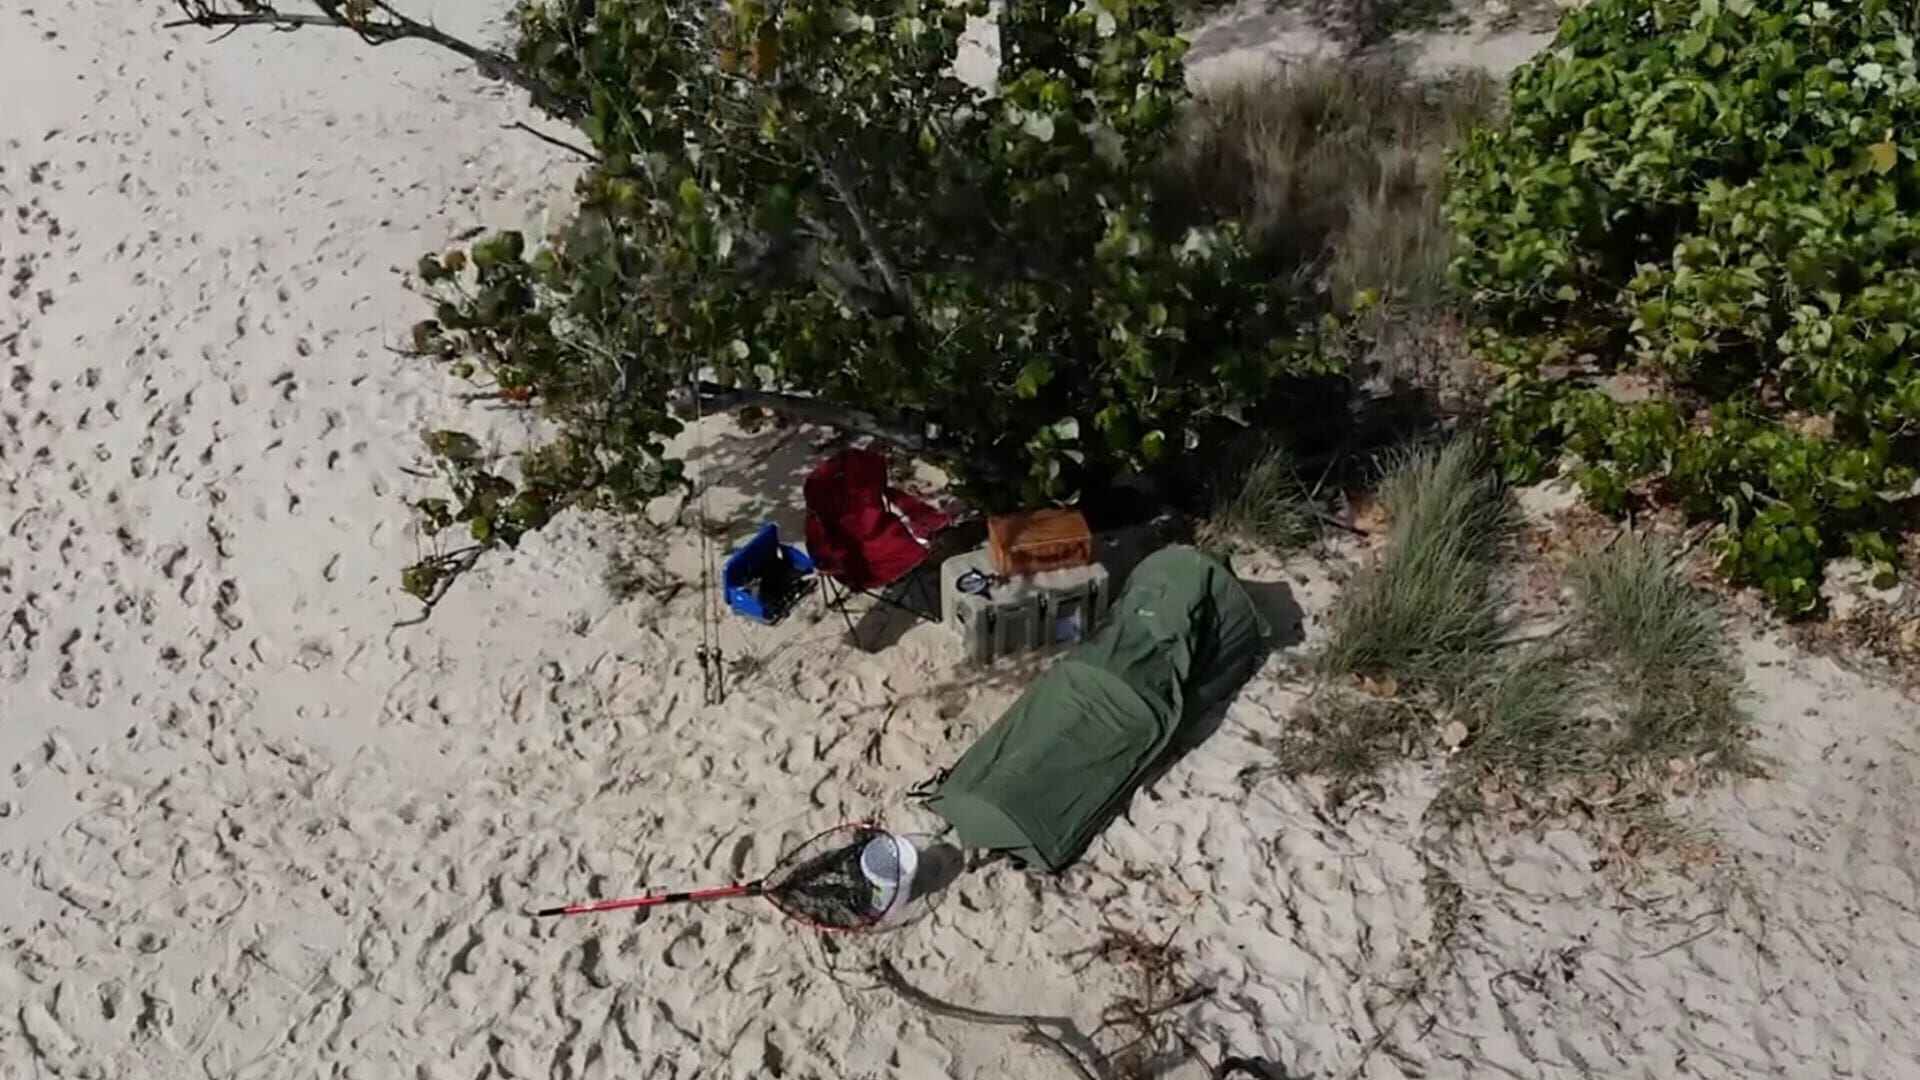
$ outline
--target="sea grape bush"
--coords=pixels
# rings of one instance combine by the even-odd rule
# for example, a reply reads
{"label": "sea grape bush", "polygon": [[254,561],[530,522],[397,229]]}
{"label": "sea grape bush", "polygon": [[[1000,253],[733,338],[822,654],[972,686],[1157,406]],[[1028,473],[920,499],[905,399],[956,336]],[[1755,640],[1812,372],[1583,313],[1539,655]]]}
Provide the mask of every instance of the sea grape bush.
{"label": "sea grape bush", "polygon": [[[1483,317],[1479,349],[1503,374],[1495,423],[1511,474],[1522,480],[1565,458],[1597,504],[1617,511],[1639,496],[1666,498],[1722,523],[1721,566],[1792,613],[1816,608],[1823,565],[1836,554],[1856,554],[1889,579],[1897,562],[1897,532],[1916,487],[1916,440],[1920,424],[1920,80],[1909,4],[1877,0],[1597,0],[1566,18],[1554,46],[1514,76],[1509,119],[1475,134],[1456,158],[1448,212],[1458,239],[1454,271]],[[1602,392],[1601,381],[1631,369],[1655,387],[1651,397]]]}
{"label": "sea grape bush", "polygon": [[576,125],[596,157],[578,187],[579,209],[553,236],[530,244],[513,232],[422,259],[417,274],[439,298],[434,317],[415,328],[414,351],[546,419],[547,441],[520,455],[517,477],[458,432],[434,432],[429,443],[453,490],[418,506],[428,533],[471,538],[409,570],[405,587],[427,598],[479,547],[509,544],[570,506],[635,507],[686,482],[669,448],[683,421],[668,399],[696,381],[847,408],[915,433],[986,501],[1065,499],[1083,486],[1199,448],[1211,417],[1248,415],[1285,378],[1317,364],[1287,331],[1295,318],[1278,285],[1259,273],[1236,227],[1224,221],[1174,227],[1154,199],[1154,178],[1187,95],[1173,8],[1159,0],[1011,0],[1001,8],[998,88],[988,93],[954,77],[963,35],[985,0],[531,0],[518,9],[516,61],[542,107]]}

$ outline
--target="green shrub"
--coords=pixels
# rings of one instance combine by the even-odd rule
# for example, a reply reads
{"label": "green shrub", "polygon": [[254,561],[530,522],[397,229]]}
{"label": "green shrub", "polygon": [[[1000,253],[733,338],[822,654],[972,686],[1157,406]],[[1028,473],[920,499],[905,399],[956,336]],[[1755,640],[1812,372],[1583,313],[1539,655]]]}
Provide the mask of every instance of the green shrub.
{"label": "green shrub", "polygon": [[[1582,485],[1603,508],[1622,509],[1635,494],[1669,498],[1726,524],[1719,550],[1723,568],[1792,613],[1816,608],[1823,564],[1847,551],[1891,575],[1899,506],[1913,489],[1920,414],[1920,358],[1911,342],[1920,305],[1920,143],[1920,79],[1906,5],[1883,0],[1598,0],[1567,18],[1553,47],[1514,76],[1509,122],[1476,133],[1457,159],[1449,211],[1458,247],[1453,269],[1487,318],[1481,354],[1505,370],[1496,427],[1513,478],[1535,476],[1563,452],[1576,458]],[[1656,383],[1654,398],[1624,404],[1569,371],[1594,370],[1604,376],[1631,365]]]}
{"label": "green shrub", "polygon": [[[1215,217],[1175,222],[1154,192],[1185,106],[1184,43],[1164,3],[1010,4],[997,16],[1001,47],[994,94],[952,76],[968,19],[988,13],[984,0],[947,4],[902,0],[715,4],[700,0],[526,0],[518,7],[514,65],[540,105],[576,125],[594,150],[574,215],[542,243],[506,233],[461,252],[426,256],[418,273],[442,302],[416,335],[417,351],[548,418],[549,444],[522,453],[517,483],[480,458],[439,459],[454,489],[429,526],[463,525],[475,545],[509,543],[569,507],[596,505],[629,511],[686,483],[669,445],[685,417],[666,403],[683,394],[710,408],[766,408],[887,440],[944,465],[986,506],[1070,500],[1125,473],[1165,469],[1229,416],[1258,415],[1290,379],[1321,370],[1295,338],[1289,294],[1254,262],[1235,223]],[[408,579],[412,590],[431,597],[466,550],[432,555]]]}

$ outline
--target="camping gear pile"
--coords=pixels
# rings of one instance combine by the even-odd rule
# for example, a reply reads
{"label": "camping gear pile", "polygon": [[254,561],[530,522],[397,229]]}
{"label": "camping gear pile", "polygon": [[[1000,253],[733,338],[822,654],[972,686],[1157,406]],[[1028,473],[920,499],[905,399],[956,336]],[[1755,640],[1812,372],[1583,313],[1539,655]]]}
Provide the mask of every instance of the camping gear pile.
{"label": "camping gear pile", "polygon": [[1245,590],[1227,567],[1190,547],[1172,547],[1151,555],[1135,569],[1099,633],[1058,660],[960,759],[930,793],[928,805],[955,827],[964,846],[1006,852],[1023,861],[1057,871],[1074,861],[1147,776],[1196,739],[1208,712],[1221,705],[1255,672],[1265,652],[1268,627]]}
{"label": "camping gear pile", "polygon": [[1110,572],[1094,560],[1094,540],[1084,517],[1075,510],[1042,510],[991,516],[987,523],[988,542],[984,548],[951,556],[941,565],[942,607],[947,625],[959,638],[965,660],[983,665],[1010,655],[1079,642],[1092,631],[1104,611],[1110,592]]}
{"label": "camping gear pile", "polygon": [[[761,624],[777,624],[820,582],[857,636],[845,602],[860,593],[937,622],[944,611],[973,662],[1066,643],[1079,643],[1041,676],[927,793],[928,806],[949,823],[965,847],[1003,852],[1024,863],[1058,872],[1077,859],[1141,784],[1204,734],[1204,723],[1252,674],[1263,657],[1268,629],[1249,596],[1228,568],[1190,547],[1163,548],[1140,563],[1109,612],[1110,572],[1095,559],[1094,536],[1077,510],[1039,510],[990,518],[986,546],[945,560],[936,595],[926,579],[935,538],[952,523],[949,515],[889,483],[887,458],[872,450],[848,448],[819,463],[804,482],[806,548],[783,542],[777,525],[766,523],[715,570],[702,485],[703,633],[698,651],[709,705],[724,702],[726,666],[718,637],[717,604]],[[560,917],[760,896],[797,924],[824,931],[878,930],[901,924],[928,868],[912,841],[869,821],[829,828],[788,852],[765,877],[735,884],[551,906],[533,914]]]}
{"label": "camping gear pile", "polygon": [[751,540],[728,555],[721,578],[726,604],[735,614],[767,625],[779,623],[820,579],[826,582],[830,606],[845,618],[849,632],[858,636],[846,603],[855,595],[864,595],[934,622],[939,619],[936,590],[918,572],[929,559],[933,541],[950,523],[950,517],[924,500],[888,483],[888,459],[877,451],[856,448],[838,452],[818,464],[804,482],[806,550],[781,542],[777,525],[766,522]]}
{"label": "camping gear pile", "polygon": [[[933,538],[951,523],[948,515],[888,483],[887,458],[869,449],[838,452],[815,468],[805,481],[806,551],[784,542],[770,523],[727,559],[723,580],[726,602],[737,613],[765,624],[779,621],[820,574],[833,605],[844,614],[847,598],[862,593],[936,621],[943,610],[972,662],[1077,641],[935,784],[926,798],[966,847],[1004,852],[1023,862],[1057,872],[1076,860],[1142,783],[1203,737],[1207,720],[1255,671],[1265,653],[1268,628],[1245,589],[1226,566],[1189,546],[1164,547],[1141,562],[1109,606],[1109,572],[1094,559],[1094,539],[1077,511],[1036,511],[990,518],[986,547],[954,556],[941,564],[939,594],[914,607],[906,594],[916,582],[924,593]],[[570,914],[739,896],[763,896],[799,922],[830,929],[857,929],[879,922],[910,889],[915,852],[875,825],[832,829],[787,858],[769,877],[746,884],[549,909],[541,914]]]}

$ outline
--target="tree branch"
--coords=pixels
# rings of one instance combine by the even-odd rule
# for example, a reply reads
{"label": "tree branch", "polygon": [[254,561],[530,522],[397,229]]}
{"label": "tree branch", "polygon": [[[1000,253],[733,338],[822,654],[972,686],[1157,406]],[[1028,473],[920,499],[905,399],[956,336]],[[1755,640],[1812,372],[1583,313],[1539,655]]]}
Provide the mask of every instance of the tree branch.
{"label": "tree branch", "polygon": [[912,312],[914,305],[911,284],[902,274],[888,247],[875,229],[849,179],[837,163],[829,161],[817,151],[814,156],[828,187],[851,219],[861,242],[892,299],[903,311]]}
{"label": "tree branch", "polygon": [[685,388],[674,391],[672,403],[684,413],[696,406],[701,414],[733,411],[743,408],[762,408],[788,415],[800,420],[878,439],[915,454],[938,454],[943,448],[921,432],[900,424],[887,421],[870,412],[810,397],[701,382],[697,384],[698,400]]}
{"label": "tree branch", "polygon": [[797,234],[812,242],[800,253],[800,261],[805,263],[804,275],[836,296],[847,306],[870,315],[881,316],[898,307],[897,299],[880,286],[876,286],[864,271],[833,253],[850,247],[830,225],[811,215],[800,215]]}
{"label": "tree branch", "polygon": [[558,103],[548,89],[506,53],[478,46],[398,12],[384,0],[309,0],[321,14],[284,13],[270,0],[174,0],[183,17],[163,24],[163,28],[195,26],[207,29],[261,27],[287,32],[314,25],[349,30],[371,47],[413,38],[442,47],[474,62],[483,75],[514,84],[530,93],[537,105],[553,114],[572,119],[575,111]]}
{"label": "tree branch", "polygon": [[589,162],[599,164],[602,159],[595,153],[572,143],[544,133],[521,121],[502,126],[508,130],[521,130],[541,141],[579,156]]}

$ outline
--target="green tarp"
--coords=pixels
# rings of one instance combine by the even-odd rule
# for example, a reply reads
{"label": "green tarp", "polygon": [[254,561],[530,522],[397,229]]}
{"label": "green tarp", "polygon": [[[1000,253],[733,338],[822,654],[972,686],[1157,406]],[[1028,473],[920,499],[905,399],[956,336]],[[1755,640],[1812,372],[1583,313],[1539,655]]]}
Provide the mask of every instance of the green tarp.
{"label": "green tarp", "polygon": [[1122,808],[1144,776],[1189,734],[1200,716],[1229,697],[1253,673],[1264,652],[1267,627],[1245,590],[1225,566],[1189,547],[1172,547],[1153,554],[1135,569],[1102,629],[1043,674],[999,721],[972,746],[932,793],[929,805],[955,827],[964,846],[1008,851],[1024,861],[1058,871],[1075,860],[1109,819]]}

